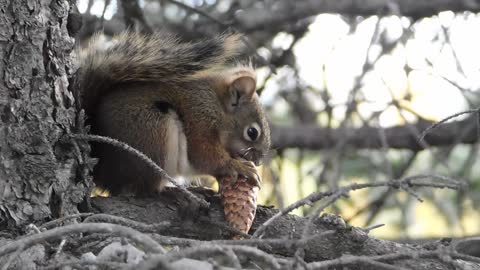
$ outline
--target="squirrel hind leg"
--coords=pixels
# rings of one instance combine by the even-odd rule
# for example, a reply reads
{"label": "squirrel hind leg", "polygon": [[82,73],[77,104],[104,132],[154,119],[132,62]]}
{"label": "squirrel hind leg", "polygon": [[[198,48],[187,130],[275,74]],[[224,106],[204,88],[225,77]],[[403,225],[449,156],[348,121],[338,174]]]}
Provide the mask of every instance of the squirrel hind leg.
{"label": "squirrel hind leg", "polygon": [[[117,91],[112,93],[99,104],[95,123],[93,127],[95,133],[117,139],[130,145],[148,156],[170,175],[174,179],[178,176],[186,176],[192,171],[187,157],[187,142],[180,117],[176,113],[173,105],[156,97],[149,96],[152,92],[143,93],[142,88],[137,91]],[[94,171],[94,179],[97,184],[104,187],[113,194],[126,193],[134,193],[138,195],[152,194],[162,190],[165,186],[172,185],[162,178],[148,165],[137,157],[121,149],[108,145],[99,145],[94,150],[100,160]]]}

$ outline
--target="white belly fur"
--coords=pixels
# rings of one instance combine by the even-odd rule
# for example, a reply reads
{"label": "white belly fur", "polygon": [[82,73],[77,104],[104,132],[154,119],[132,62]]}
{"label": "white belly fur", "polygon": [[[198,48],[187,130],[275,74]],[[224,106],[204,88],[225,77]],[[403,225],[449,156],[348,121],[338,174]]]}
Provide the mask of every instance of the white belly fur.
{"label": "white belly fur", "polygon": [[[194,171],[188,160],[187,146],[187,142],[182,123],[177,114],[173,112],[169,112],[170,117],[168,118],[166,126],[167,126],[167,130],[165,138],[166,144],[166,156],[165,163],[163,168],[170,176],[174,178],[177,184],[184,185],[188,185],[192,179]],[[162,181],[159,188],[161,189],[165,186],[174,186],[167,181]]]}

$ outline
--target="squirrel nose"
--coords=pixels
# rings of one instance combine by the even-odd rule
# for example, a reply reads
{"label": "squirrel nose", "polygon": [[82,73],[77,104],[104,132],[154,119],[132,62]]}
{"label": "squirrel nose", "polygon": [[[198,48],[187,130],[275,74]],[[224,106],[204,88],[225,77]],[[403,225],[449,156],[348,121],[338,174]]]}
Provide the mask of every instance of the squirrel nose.
{"label": "squirrel nose", "polygon": [[262,152],[256,149],[253,149],[251,152],[251,160],[256,166],[260,166],[262,164],[262,160],[263,156]]}

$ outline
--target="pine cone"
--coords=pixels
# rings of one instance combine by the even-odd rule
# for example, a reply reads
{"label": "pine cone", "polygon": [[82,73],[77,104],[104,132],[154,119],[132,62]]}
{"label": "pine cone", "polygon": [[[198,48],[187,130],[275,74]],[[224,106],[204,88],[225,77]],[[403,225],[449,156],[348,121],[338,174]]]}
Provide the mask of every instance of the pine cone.
{"label": "pine cone", "polygon": [[[247,179],[239,177],[237,181],[233,181],[230,179],[226,178],[221,181],[220,189],[220,193],[224,209],[226,219],[230,226],[242,232],[247,233],[252,225],[254,219],[257,206],[257,195],[259,187],[250,184]],[[236,235],[233,239],[242,239],[243,237]]]}

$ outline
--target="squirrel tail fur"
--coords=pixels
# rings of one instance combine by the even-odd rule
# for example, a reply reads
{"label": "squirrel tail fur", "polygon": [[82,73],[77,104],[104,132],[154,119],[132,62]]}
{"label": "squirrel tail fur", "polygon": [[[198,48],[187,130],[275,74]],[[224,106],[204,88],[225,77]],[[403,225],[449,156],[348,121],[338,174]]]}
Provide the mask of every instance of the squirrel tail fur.
{"label": "squirrel tail fur", "polygon": [[100,35],[95,36],[89,43],[87,47],[80,51],[80,68],[76,78],[80,92],[80,104],[88,113],[95,105],[99,98],[111,89],[113,85],[131,82],[168,82],[172,83],[190,80],[206,76],[222,68],[225,62],[237,55],[241,44],[239,34],[232,34],[224,35],[194,43],[180,42],[174,35],[163,33],[158,33],[151,35],[147,35],[131,32],[125,32],[114,37],[110,43],[106,44],[100,40]]}

